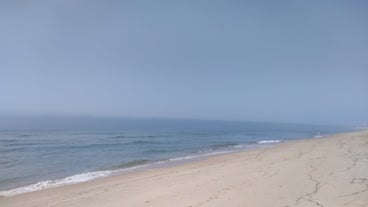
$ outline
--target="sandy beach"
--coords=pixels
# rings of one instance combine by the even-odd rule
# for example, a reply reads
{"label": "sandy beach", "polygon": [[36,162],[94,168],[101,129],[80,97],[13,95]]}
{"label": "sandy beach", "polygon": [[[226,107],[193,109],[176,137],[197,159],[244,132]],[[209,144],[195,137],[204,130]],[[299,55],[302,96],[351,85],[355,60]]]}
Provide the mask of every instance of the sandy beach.
{"label": "sandy beach", "polygon": [[273,206],[277,207],[306,206],[368,206],[368,131],[334,135],[327,137],[285,142],[272,147],[254,149],[244,152],[216,156],[206,159],[176,166],[142,171],[104,178],[88,182],[49,189],[7,197],[0,197],[0,206],[5,207],[49,206],[58,207],[82,206],[111,207],[119,206],[184,207],[191,207],[208,206],[212,207],[237,206],[258,206],[262,207]]}

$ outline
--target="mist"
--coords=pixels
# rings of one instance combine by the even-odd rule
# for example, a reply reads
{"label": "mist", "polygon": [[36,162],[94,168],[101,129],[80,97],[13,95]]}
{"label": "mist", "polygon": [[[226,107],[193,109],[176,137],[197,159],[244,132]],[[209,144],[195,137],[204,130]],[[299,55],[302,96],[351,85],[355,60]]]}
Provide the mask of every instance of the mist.
{"label": "mist", "polygon": [[233,121],[259,121],[339,125],[356,125],[368,120],[368,17],[366,1],[254,1],[130,1],[81,1],[1,1],[0,6],[0,117],[4,124],[13,117],[33,117],[44,116],[67,117],[108,117],[142,119],[150,118],[220,120]]}

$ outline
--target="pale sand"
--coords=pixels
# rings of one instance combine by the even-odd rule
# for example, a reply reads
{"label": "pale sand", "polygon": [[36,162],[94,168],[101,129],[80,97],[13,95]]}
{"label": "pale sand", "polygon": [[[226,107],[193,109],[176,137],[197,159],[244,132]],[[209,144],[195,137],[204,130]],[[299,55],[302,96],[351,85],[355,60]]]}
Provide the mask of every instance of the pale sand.
{"label": "pale sand", "polygon": [[76,206],[94,206],[98,207],[109,206],[128,206],[186,207],[209,206],[213,207],[242,206],[258,207],[315,206],[335,207],[342,206],[368,206],[368,132],[356,132],[345,134],[335,135],[330,137],[283,143],[270,148],[257,149],[245,152],[223,155],[178,166],[131,173],[78,184],[49,189],[0,199],[0,207],[13,206],[63,206],[67,207]]}

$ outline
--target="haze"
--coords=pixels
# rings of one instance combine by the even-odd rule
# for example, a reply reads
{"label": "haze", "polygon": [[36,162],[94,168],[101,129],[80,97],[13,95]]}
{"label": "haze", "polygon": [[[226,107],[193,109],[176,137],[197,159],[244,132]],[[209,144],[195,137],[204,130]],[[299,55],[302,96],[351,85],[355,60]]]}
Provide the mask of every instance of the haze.
{"label": "haze", "polygon": [[150,118],[173,118],[263,121],[301,123],[352,125],[362,123],[368,119],[368,1],[168,1],[71,1],[0,1],[0,114],[8,116],[39,115]]}

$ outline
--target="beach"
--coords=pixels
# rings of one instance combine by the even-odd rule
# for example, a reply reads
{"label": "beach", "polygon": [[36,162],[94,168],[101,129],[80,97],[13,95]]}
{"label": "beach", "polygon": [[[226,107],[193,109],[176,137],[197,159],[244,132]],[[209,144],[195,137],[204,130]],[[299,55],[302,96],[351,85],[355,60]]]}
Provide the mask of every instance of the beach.
{"label": "beach", "polygon": [[153,207],[176,206],[190,207],[207,206],[215,207],[220,206],[283,206],[368,206],[368,131],[363,131],[339,134],[326,137],[284,142],[271,147],[257,148],[241,152],[219,155],[171,167],[156,168],[112,176],[82,183],[58,187],[7,197],[0,197],[0,206],[8,207],[45,206],[64,207],[77,206],[149,206]]}

